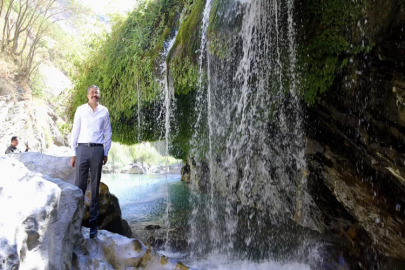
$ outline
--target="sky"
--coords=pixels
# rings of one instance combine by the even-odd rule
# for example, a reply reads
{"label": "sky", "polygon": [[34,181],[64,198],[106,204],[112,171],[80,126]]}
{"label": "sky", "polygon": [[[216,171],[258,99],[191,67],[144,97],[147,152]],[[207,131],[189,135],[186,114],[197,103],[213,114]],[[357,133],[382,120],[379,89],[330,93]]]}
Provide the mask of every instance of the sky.
{"label": "sky", "polygon": [[88,0],[82,0],[81,3],[88,6],[89,7],[97,14],[102,15],[106,15],[110,13],[118,13],[116,12],[124,13],[132,10],[135,6],[137,2],[137,0]]}

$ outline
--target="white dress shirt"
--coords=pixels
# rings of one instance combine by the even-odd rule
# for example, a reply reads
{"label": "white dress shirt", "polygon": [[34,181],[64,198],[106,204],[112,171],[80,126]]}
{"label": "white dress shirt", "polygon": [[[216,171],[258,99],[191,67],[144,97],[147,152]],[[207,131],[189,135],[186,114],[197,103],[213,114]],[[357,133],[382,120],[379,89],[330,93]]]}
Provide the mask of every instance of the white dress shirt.
{"label": "white dress shirt", "polygon": [[111,147],[111,140],[112,132],[108,109],[100,104],[99,103],[94,112],[90,105],[86,103],[78,107],[75,114],[71,137],[71,146],[73,150],[73,155],[76,156],[76,148],[78,143],[93,143],[104,144],[104,156],[108,156],[108,153]]}

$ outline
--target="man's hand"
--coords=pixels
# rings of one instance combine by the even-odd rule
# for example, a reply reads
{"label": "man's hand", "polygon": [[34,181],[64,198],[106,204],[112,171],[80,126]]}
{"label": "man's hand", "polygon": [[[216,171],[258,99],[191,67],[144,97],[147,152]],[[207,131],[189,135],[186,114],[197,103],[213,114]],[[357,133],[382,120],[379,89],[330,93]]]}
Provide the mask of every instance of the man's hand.
{"label": "man's hand", "polygon": [[108,161],[108,157],[106,156],[104,156],[103,164],[104,166],[107,162]]}
{"label": "man's hand", "polygon": [[73,156],[70,161],[70,164],[73,169],[75,167],[76,157],[77,156]]}

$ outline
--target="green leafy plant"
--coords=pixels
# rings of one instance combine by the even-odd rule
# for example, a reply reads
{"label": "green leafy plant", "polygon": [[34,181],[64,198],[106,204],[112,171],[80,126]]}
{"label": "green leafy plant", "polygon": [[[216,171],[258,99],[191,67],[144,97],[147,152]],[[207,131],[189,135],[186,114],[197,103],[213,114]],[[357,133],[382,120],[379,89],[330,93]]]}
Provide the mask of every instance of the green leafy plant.
{"label": "green leafy plant", "polygon": [[310,104],[314,104],[318,95],[326,92],[333,84],[337,75],[341,73],[348,63],[348,59],[352,58],[361,53],[368,54],[371,48],[370,46],[362,46],[356,43],[358,39],[354,37],[350,29],[355,28],[362,15],[362,11],[365,6],[365,1],[331,0],[319,0],[313,1],[305,0],[303,6],[303,10],[299,12],[305,16],[302,18],[304,25],[305,33],[299,33],[300,37],[300,43],[298,51],[298,69],[301,74],[300,91],[303,98]]}

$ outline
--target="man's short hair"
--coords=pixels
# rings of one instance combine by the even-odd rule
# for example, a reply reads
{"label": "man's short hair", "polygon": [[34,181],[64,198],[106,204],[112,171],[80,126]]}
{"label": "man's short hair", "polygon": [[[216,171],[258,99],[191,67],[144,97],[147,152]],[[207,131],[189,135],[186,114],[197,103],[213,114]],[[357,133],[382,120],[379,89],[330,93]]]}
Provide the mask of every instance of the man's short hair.
{"label": "man's short hair", "polygon": [[94,85],[92,85],[88,87],[87,90],[87,94],[88,94],[90,89],[93,88],[99,90],[100,90],[98,86]]}
{"label": "man's short hair", "polygon": [[18,139],[18,136],[12,136],[11,140],[11,144],[14,140]]}

